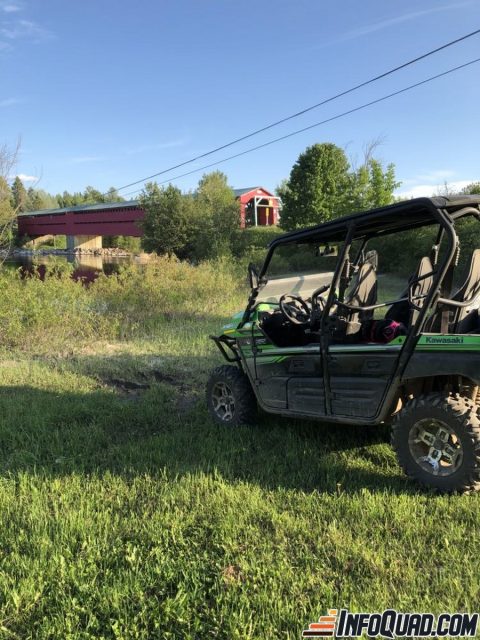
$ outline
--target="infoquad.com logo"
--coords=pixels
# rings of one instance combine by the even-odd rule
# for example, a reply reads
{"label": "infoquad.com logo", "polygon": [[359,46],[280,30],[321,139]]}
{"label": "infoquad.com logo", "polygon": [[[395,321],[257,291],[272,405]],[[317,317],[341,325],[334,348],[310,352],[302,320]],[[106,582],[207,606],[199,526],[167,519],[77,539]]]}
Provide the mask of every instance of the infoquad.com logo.
{"label": "infoquad.com logo", "polygon": [[443,613],[437,616],[427,613],[398,612],[392,609],[385,610],[380,613],[352,613],[345,609],[329,609],[328,614],[320,617],[318,621],[310,624],[308,628],[303,631],[302,638],[354,638],[361,637],[365,634],[369,637],[379,637],[391,640],[398,638],[475,637],[479,620],[479,613]]}

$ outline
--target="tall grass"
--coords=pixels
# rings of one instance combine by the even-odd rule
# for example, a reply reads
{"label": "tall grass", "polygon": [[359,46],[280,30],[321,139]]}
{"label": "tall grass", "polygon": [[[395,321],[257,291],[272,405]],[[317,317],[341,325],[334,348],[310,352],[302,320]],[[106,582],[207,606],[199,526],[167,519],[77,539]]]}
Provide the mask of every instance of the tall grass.
{"label": "tall grass", "polygon": [[4,348],[18,348],[27,351],[51,351],[76,346],[97,339],[127,339],[147,335],[166,319],[196,319],[215,314],[221,316],[227,314],[240,296],[244,296],[243,281],[226,262],[205,263],[195,267],[187,263],[165,258],[159,258],[141,268],[134,266],[123,267],[117,274],[108,277],[102,274],[90,285],[72,279],[70,270],[64,266],[57,265],[48,269],[42,281],[39,272],[26,276],[19,271],[0,270],[0,287],[2,303],[0,307],[0,342]]}

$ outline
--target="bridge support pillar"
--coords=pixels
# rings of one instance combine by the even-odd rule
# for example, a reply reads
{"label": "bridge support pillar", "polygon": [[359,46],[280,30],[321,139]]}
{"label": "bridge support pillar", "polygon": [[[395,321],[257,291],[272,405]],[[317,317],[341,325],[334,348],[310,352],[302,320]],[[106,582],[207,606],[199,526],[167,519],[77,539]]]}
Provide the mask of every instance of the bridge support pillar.
{"label": "bridge support pillar", "polygon": [[47,242],[50,240],[54,239],[55,236],[54,236],[50,234],[46,234],[48,235],[39,236],[32,238],[30,241],[26,242],[24,246],[26,247],[35,249],[35,248],[43,243]]}
{"label": "bridge support pillar", "polygon": [[72,235],[67,235],[67,250],[82,249],[88,250],[101,249],[102,247],[102,236],[80,235],[70,236]]}

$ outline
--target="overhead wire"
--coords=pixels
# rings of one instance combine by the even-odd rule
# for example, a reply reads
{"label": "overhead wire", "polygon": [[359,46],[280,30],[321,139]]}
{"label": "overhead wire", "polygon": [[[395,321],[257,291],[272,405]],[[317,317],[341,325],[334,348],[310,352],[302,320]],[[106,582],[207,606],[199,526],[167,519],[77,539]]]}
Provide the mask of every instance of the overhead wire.
{"label": "overhead wire", "polygon": [[319,102],[262,127],[199,155],[150,175],[117,188],[117,192],[147,181],[164,174],[202,159],[241,142],[313,110],[325,105],[397,72],[431,56],[439,52],[466,40],[476,35],[480,34],[480,28],[473,31],[433,49],[389,70],[351,87]]}
{"label": "overhead wire", "polygon": [[[271,140],[256,146],[235,154],[165,180],[158,183],[160,185],[168,183],[204,170],[245,155],[269,146],[312,129],[347,116],[382,102],[438,79],[480,62],[480,57],[459,65],[393,92],[338,114]],[[124,195],[132,195],[141,191],[142,187]]]}

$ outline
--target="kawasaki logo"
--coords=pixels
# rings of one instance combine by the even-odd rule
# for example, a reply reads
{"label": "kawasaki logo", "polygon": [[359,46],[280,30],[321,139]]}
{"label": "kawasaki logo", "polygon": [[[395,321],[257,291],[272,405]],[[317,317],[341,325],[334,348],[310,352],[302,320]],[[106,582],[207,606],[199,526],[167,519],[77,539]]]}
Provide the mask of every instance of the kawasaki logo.
{"label": "kawasaki logo", "polygon": [[464,343],[464,338],[457,336],[450,337],[425,337],[425,344],[460,344]]}

